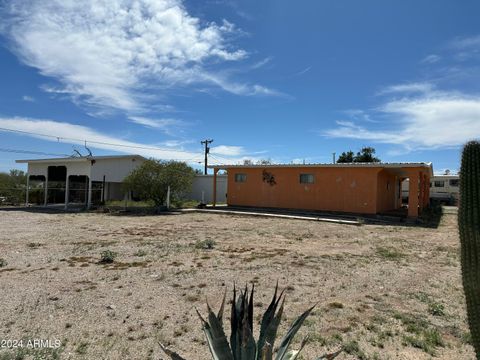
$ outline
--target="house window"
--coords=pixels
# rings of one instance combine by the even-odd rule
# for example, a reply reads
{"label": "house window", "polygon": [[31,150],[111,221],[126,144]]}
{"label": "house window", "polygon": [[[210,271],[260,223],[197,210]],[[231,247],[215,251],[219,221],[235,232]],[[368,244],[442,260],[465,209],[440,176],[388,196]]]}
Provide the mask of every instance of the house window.
{"label": "house window", "polygon": [[449,181],[449,185],[453,187],[459,187],[459,179],[450,179]]}
{"label": "house window", "polygon": [[434,187],[443,187],[445,186],[444,181],[434,181]]}
{"label": "house window", "polygon": [[247,176],[246,174],[240,173],[236,173],[235,176],[235,182],[246,182]]}
{"label": "house window", "polygon": [[314,182],[314,175],[312,174],[300,174],[300,183],[305,184],[313,184]]}

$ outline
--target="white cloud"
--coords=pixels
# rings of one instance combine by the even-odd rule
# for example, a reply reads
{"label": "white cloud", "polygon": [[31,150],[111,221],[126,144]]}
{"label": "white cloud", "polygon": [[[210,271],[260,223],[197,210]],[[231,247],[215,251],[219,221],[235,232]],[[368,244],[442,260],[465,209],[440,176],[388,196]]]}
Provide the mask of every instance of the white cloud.
{"label": "white cloud", "polygon": [[222,145],[218,146],[215,146],[210,148],[210,152],[214,154],[230,156],[239,156],[244,154],[245,152],[243,147],[239,146],[233,146]]}
{"label": "white cloud", "polygon": [[463,37],[458,37],[453,40],[449,44],[449,50],[453,50],[454,54],[454,59],[459,62],[465,62],[469,60],[478,60],[480,57],[480,35],[473,35],[475,36]]}
{"label": "white cloud", "polygon": [[351,118],[355,120],[361,121],[368,122],[376,123],[377,121],[371,119],[370,115],[365,111],[360,109],[349,109],[342,112]]}
{"label": "white cloud", "polygon": [[433,91],[434,87],[431,83],[421,82],[412,82],[414,83],[409,83],[394,85],[386,87],[377,93],[379,95],[391,94],[396,93],[428,93]]}
{"label": "white cloud", "polygon": [[480,137],[480,96],[470,96],[456,92],[437,92],[390,100],[386,102],[377,109],[378,113],[385,121],[382,130],[365,128],[352,122],[338,121],[338,127],[324,132],[325,136],[337,138],[346,138],[401,145],[406,149],[433,149],[453,147],[459,146],[471,139]]}
{"label": "white cloud", "polygon": [[474,47],[480,47],[480,35],[473,35],[475,36],[459,37],[455,38],[454,40],[450,42],[450,46],[457,49],[466,49]]}
{"label": "white cloud", "polygon": [[300,71],[294,74],[294,76],[300,76],[308,72],[312,69],[312,66],[309,66]]}
{"label": "white cloud", "polygon": [[73,144],[84,145],[84,141],[87,140],[87,147],[132,154],[133,153],[149,157],[153,157],[161,159],[170,159],[191,162],[196,159],[201,159],[201,151],[195,152],[169,148],[158,148],[154,145],[139,143],[117,138],[111,135],[104,134],[85,126],[45,119],[37,119],[14,117],[16,118],[0,118],[0,127],[6,128],[19,131],[43,134],[55,137],[50,137],[27,134],[22,135],[38,138],[47,141],[55,142],[59,141]]}
{"label": "white cloud", "polygon": [[220,73],[215,74],[207,73],[199,74],[195,74],[195,71],[192,71],[192,77],[199,76],[206,81],[214,84],[226,91],[236,95],[251,96],[275,96],[287,98],[290,98],[290,96],[279,91],[255,84],[254,85],[248,84],[239,83],[231,82],[227,77]]}
{"label": "white cloud", "polygon": [[148,117],[135,116],[131,116],[130,115],[129,120],[137,124],[150,128],[163,130],[167,132],[170,127],[175,126],[182,124],[182,122],[178,120],[169,118],[156,119],[146,118]]}
{"label": "white cloud", "polygon": [[[87,146],[92,149],[99,149],[131,154],[138,154],[147,157],[153,157],[159,159],[184,161],[191,164],[197,164],[203,161],[204,155],[203,150],[198,147],[198,151],[185,150],[182,146],[188,143],[193,143],[189,140],[173,140],[162,143],[163,147],[156,144],[150,144],[140,143],[116,137],[112,135],[99,132],[86,126],[74,124],[47,119],[37,119],[18,117],[8,118],[0,117],[0,127],[17,131],[17,135],[32,137],[55,143],[60,142],[79,145],[83,146],[87,139]],[[256,160],[258,157],[249,157],[244,148],[239,146],[220,145],[212,148],[211,152],[218,155],[220,159],[213,159],[211,163],[233,164],[238,163],[242,163],[244,159],[248,158]],[[42,135],[28,134],[30,133],[36,133]]]}
{"label": "white cloud", "polygon": [[23,101],[30,102],[35,102],[35,98],[32,97],[27,95],[24,95],[22,98]]}
{"label": "white cloud", "polygon": [[196,143],[192,140],[166,140],[161,143],[161,145],[169,147],[174,147],[179,148],[186,144]]}
{"label": "white cloud", "polygon": [[272,61],[273,59],[273,57],[267,57],[257,62],[251,66],[251,69],[258,69],[266,65]]}
{"label": "white cloud", "polygon": [[12,49],[24,63],[38,69],[43,75],[56,78],[63,86],[53,91],[70,94],[77,101],[91,105],[120,109],[135,112],[143,109],[146,99],[142,96],[146,87],[153,86],[165,90],[169,88],[199,83],[221,86],[224,90],[243,95],[258,94],[276,95],[273,91],[256,91],[254,85],[236,83],[225,77],[220,83],[207,67],[221,61],[236,61],[246,58],[246,50],[232,48],[228,40],[229,35],[236,32],[235,25],[225,20],[220,24],[203,23],[200,19],[189,14],[181,0],[86,0],[82,1],[64,0],[19,0],[5,7],[3,31],[13,42]]}
{"label": "white cloud", "polygon": [[434,54],[430,54],[421,60],[421,63],[429,64],[433,64],[438,62],[441,60],[441,56]]}

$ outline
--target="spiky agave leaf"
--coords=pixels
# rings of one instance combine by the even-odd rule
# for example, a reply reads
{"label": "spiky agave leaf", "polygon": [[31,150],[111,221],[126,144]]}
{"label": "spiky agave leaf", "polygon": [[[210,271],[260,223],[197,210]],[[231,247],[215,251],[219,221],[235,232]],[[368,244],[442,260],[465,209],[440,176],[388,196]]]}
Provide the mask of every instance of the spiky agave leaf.
{"label": "spiky agave leaf", "polygon": [[254,290],[253,286],[250,295],[250,300],[248,297],[248,288],[246,285],[244,292],[239,293],[241,298],[240,305],[241,305],[240,312],[236,315],[239,315],[240,323],[238,323],[239,327],[238,332],[240,335],[240,359],[245,360],[250,359],[254,360],[256,356],[257,348],[255,341],[253,337],[253,294]]}
{"label": "spiky agave leaf", "polygon": [[238,331],[239,325],[239,311],[238,309],[242,306],[237,305],[241,299],[237,299],[236,294],[236,287],[234,283],[233,293],[233,297],[231,307],[231,327],[230,344],[232,352],[233,357],[235,360],[239,360],[241,355],[240,354],[240,335]]}
{"label": "spiky agave leaf", "polygon": [[[273,348],[276,337],[277,332],[281,319],[283,311],[283,307],[284,301],[282,301],[280,308],[277,313],[278,305],[282,298],[284,291],[281,292],[277,299],[278,287],[278,282],[277,282],[272,300],[270,304],[264,314],[262,318],[260,333],[258,343],[258,349],[262,349],[265,343],[269,343]],[[260,354],[256,357],[259,359]]]}
{"label": "spiky agave leaf", "polygon": [[[267,328],[265,335],[265,341],[271,344],[272,346],[273,347],[276,340],[277,336],[278,329],[282,318],[284,307],[285,298],[283,295],[283,300],[280,296],[278,300],[282,299],[279,309]],[[277,308],[278,304],[278,302],[276,306]],[[283,293],[284,292],[282,292],[281,297]]]}
{"label": "spiky agave leaf", "polygon": [[161,349],[173,360],[186,360],[178,354],[170,350],[161,343],[159,343]]}
{"label": "spiky agave leaf", "polygon": [[[249,323],[249,327],[252,332],[253,332],[253,303],[254,289],[255,285],[253,284],[252,283],[252,287],[249,300],[248,303],[248,314],[247,318]],[[246,295],[248,290],[247,286],[246,285],[245,292]]]}
{"label": "spiky agave leaf", "polygon": [[288,351],[285,355],[285,360],[296,360],[299,355],[301,351],[302,351],[308,340],[308,336],[302,340],[302,342],[300,348],[297,350],[292,350]]}
{"label": "spiky agave leaf", "polygon": [[[250,298],[250,300],[245,304],[246,308],[244,312],[244,317],[241,329],[242,333],[241,340],[241,356],[242,360],[256,360],[256,345],[255,340],[253,336],[253,287]],[[245,290],[245,300],[248,299]]]}
{"label": "spiky agave leaf", "polygon": [[[247,308],[247,312],[245,312],[245,318],[243,328],[243,333],[242,338],[244,342],[242,350],[242,359],[250,359],[255,360],[256,358],[257,346],[253,334],[253,307],[254,287],[253,283],[249,298],[247,303],[245,304]],[[246,286],[245,291],[245,300],[247,300],[247,293],[248,289]]]}
{"label": "spiky agave leaf", "polygon": [[203,325],[203,329],[206,336],[210,351],[214,360],[233,360],[232,353],[222,326],[217,317],[213,312],[207,302],[208,314],[208,322],[203,318],[197,310],[197,313]]}
{"label": "spiky agave leaf", "polygon": [[224,309],[226,298],[227,290],[225,287],[225,290],[221,305],[217,315],[217,317],[218,321],[222,324],[223,327],[223,319]]}
{"label": "spiky agave leaf", "polygon": [[256,345],[253,336],[253,298],[254,290],[252,289],[249,300],[248,293],[248,288],[246,287],[244,292],[240,291],[240,295],[236,299],[236,290],[234,286],[234,297],[232,302],[231,319],[231,333],[230,342],[234,360],[252,359],[253,360],[256,358]]}
{"label": "spiky agave leaf", "polygon": [[288,350],[289,346],[298,331],[306,318],[311,312],[314,309],[315,305],[314,305],[299,316],[293,323],[283,338],[280,345],[276,356],[276,360],[285,360],[288,358],[286,357]]}
{"label": "spiky agave leaf", "polygon": [[273,358],[273,354],[272,345],[267,342],[266,342],[262,348],[258,350],[258,359],[261,360],[272,360]]}

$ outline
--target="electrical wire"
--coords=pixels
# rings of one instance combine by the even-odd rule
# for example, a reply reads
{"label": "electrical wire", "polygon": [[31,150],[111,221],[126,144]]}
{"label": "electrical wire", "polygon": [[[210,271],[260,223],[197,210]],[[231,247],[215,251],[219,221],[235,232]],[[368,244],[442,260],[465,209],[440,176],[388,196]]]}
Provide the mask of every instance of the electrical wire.
{"label": "electrical wire", "polygon": [[223,164],[223,161],[219,159],[214,155],[213,154],[209,154],[209,158],[217,161],[219,163],[216,165]]}
{"label": "electrical wire", "polygon": [[169,152],[173,152],[186,153],[191,154],[191,152],[185,150],[181,150],[165,148],[150,146],[130,145],[115,143],[104,142],[85,139],[72,138],[60,136],[43,134],[39,133],[20,130],[6,128],[0,127],[0,131],[4,131],[17,133],[31,135],[40,136],[49,138],[56,139],[60,142],[60,140],[67,140],[86,143],[104,145],[115,146],[120,147],[140,149],[149,150],[155,150]]}
{"label": "electrical wire", "polygon": [[209,153],[210,156],[218,161],[222,162],[224,161],[228,161],[226,162],[231,163],[233,162],[232,159],[229,159],[217,154],[213,153]]}

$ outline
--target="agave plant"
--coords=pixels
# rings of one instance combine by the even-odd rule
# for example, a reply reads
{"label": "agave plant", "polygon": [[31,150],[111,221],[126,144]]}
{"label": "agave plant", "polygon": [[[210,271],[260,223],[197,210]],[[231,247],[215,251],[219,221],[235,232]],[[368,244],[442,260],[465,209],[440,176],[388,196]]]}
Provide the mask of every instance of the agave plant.
{"label": "agave plant", "polygon": [[[274,360],[274,346],[277,335],[277,331],[283,314],[285,296],[283,290],[278,296],[278,283],[277,285],[272,300],[262,318],[258,341],[253,338],[253,307],[254,285],[248,296],[248,287],[237,296],[237,292],[234,286],[231,310],[231,327],[230,342],[228,342],[223,326],[223,316],[226,296],[225,292],[220,309],[216,315],[207,302],[208,316],[207,321],[198,312],[213,360]],[[315,307],[314,305],[301,314],[292,324],[275,351],[275,360],[296,360],[307,341],[307,337],[302,341],[298,350],[289,350],[292,341],[305,320]],[[160,344],[164,352],[173,360],[185,360],[182,356]],[[316,360],[332,360],[342,351],[340,350],[334,353],[321,356]]]}

